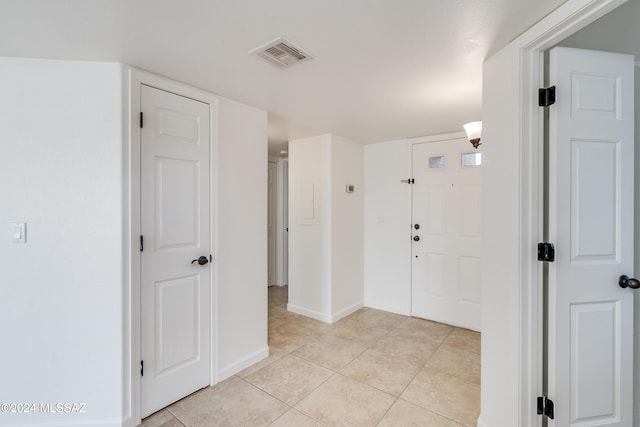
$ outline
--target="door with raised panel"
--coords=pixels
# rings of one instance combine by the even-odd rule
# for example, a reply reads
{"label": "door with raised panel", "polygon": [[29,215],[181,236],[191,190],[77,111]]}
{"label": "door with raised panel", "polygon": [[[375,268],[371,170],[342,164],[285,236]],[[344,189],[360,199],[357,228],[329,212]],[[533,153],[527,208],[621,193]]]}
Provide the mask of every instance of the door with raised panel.
{"label": "door with raised panel", "polygon": [[633,411],[633,289],[639,282],[627,282],[627,288],[620,287],[620,276],[633,274],[634,145],[633,120],[633,99],[634,61],[633,56],[566,48],[555,48],[550,51],[550,84],[556,86],[556,103],[549,109],[549,240],[556,245],[555,262],[549,263],[548,360],[548,396],[554,403],[554,419],[548,425],[561,427],[578,426],[632,426]]}
{"label": "door with raised panel", "polygon": [[412,187],[412,315],[423,318],[480,331],[481,219],[481,153],[473,148],[465,137],[447,140],[414,144],[412,148],[412,163],[414,183]]}
{"label": "door with raised panel", "polygon": [[143,240],[141,259],[141,347],[143,366],[141,389],[141,416],[146,416],[209,384],[211,364],[210,349],[210,225],[209,221],[210,149],[210,116],[208,104],[143,85],[141,89],[141,106],[144,122],[141,132],[141,232]]}

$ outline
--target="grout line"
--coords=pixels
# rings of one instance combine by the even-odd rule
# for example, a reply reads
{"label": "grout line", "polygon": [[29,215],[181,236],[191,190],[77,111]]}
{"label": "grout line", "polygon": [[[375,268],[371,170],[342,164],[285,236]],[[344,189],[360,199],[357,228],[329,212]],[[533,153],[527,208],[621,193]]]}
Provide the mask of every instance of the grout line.
{"label": "grout line", "polygon": [[[415,365],[419,367],[401,392],[396,396],[378,388],[348,376],[341,373],[344,369],[369,350],[386,357],[402,360],[392,356],[378,352],[373,348],[384,338],[390,336],[406,322],[414,317],[400,315],[405,318],[394,326],[388,329],[380,326],[370,326],[366,320],[359,320],[363,315],[352,317],[357,311],[337,322],[329,329],[316,332],[316,329],[307,325],[298,325],[311,333],[311,335],[305,338],[302,343],[284,355],[280,356],[281,358],[291,355],[297,357],[315,365],[322,367],[332,372],[330,376],[315,387],[308,393],[297,401],[293,406],[283,402],[291,408],[321,424],[322,422],[294,407],[325,384],[338,375],[384,393],[394,398],[394,400],[381,417],[376,424],[377,425],[386,417],[389,412],[397,403],[400,400],[416,406],[445,419],[449,420],[461,426],[465,426],[465,424],[454,420],[447,416],[404,399],[401,397],[407,389],[415,380],[422,370],[424,370],[429,362],[444,345],[458,349],[458,347],[453,346],[449,346],[446,342],[452,335],[457,328],[451,325],[446,325],[452,327],[448,334],[440,341],[424,363]],[[378,328],[382,329],[386,332],[375,339],[371,343],[367,344],[350,339],[363,346],[363,350],[353,356],[349,362],[337,370],[325,366],[317,362],[295,353],[305,345],[312,339],[330,335],[336,329],[346,322],[360,323],[365,329]],[[282,326],[295,323],[296,319],[285,319],[284,324],[274,329],[277,329]],[[455,375],[450,376],[470,384],[477,385],[476,383],[466,380]],[[275,306],[283,305],[286,311],[287,300]],[[397,335],[412,340],[418,339],[409,336]],[[460,350],[471,353],[478,354],[474,352],[460,347]],[[334,337],[341,339],[348,339],[334,335]],[[263,391],[270,395],[269,393],[256,386],[253,386]],[[415,318],[418,319],[428,321],[427,319]],[[267,365],[259,370],[264,369]],[[272,396],[280,401],[277,397]]]}

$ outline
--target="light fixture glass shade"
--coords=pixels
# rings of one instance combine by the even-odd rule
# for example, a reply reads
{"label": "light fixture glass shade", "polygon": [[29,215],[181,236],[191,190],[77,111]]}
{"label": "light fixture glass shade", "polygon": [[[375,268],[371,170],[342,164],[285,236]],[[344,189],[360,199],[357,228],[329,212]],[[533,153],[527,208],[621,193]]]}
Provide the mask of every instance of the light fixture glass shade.
{"label": "light fixture glass shade", "polygon": [[482,130],[482,121],[477,121],[475,122],[471,122],[463,125],[468,138],[471,144],[476,148],[480,145],[480,142]]}

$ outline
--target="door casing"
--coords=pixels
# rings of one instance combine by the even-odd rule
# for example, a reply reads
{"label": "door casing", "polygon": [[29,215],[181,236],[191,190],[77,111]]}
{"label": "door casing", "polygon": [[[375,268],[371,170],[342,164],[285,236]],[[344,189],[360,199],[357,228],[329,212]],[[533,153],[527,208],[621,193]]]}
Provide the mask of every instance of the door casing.
{"label": "door casing", "polygon": [[541,362],[542,348],[542,269],[536,259],[535,244],[543,238],[542,214],[543,202],[542,198],[543,120],[544,113],[537,103],[538,88],[544,87],[544,52],[587,25],[624,3],[627,0],[579,0],[566,2],[552,14],[514,41],[518,48],[519,62],[516,88],[519,93],[512,95],[518,99],[520,123],[512,124],[510,129],[516,129],[520,168],[520,184],[520,221],[519,238],[520,242],[519,265],[520,276],[519,285],[519,343],[518,374],[520,386],[519,425],[533,427],[539,425],[541,418],[536,413],[536,398],[542,391],[542,366]]}
{"label": "door casing", "polygon": [[141,346],[140,298],[141,288],[140,280],[141,260],[139,248],[140,224],[140,175],[140,129],[139,125],[140,99],[140,88],[143,84],[209,104],[209,110],[211,127],[210,138],[210,237],[213,259],[212,268],[209,269],[211,288],[210,297],[211,321],[211,372],[210,385],[218,383],[217,305],[218,297],[216,258],[218,251],[217,231],[218,227],[218,206],[216,189],[218,165],[217,160],[218,98],[208,93],[147,72],[131,68],[128,72],[129,87],[124,109],[126,115],[123,119],[124,123],[128,123],[128,146],[123,154],[127,170],[123,171],[124,181],[123,219],[126,223],[125,250],[126,277],[124,279],[123,299],[125,310],[123,314],[123,371],[125,372],[123,380],[123,424],[129,426],[137,426],[140,422],[141,408],[140,404],[141,382],[140,372]]}

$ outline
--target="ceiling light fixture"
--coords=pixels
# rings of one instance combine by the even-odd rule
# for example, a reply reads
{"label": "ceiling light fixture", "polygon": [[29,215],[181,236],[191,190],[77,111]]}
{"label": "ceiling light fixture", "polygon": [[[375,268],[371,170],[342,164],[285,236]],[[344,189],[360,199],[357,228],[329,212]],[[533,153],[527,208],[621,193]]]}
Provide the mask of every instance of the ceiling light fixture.
{"label": "ceiling light fixture", "polygon": [[482,129],[482,121],[477,121],[475,122],[471,122],[463,125],[464,128],[470,143],[477,149],[481,143],[480,144]]}

